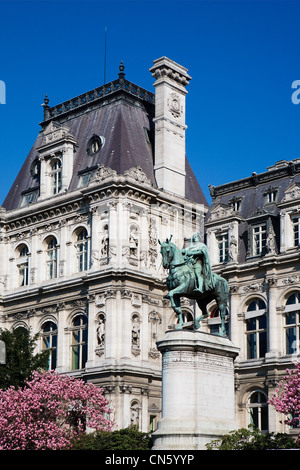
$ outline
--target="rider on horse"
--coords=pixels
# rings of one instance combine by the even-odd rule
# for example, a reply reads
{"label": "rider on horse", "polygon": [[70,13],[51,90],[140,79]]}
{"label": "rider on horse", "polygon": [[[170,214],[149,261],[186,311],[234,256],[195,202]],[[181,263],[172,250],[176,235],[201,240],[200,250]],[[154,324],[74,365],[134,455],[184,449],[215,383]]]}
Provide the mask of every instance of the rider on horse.
{"label": "rider on horse", "polygon": [[183,255],[184,255],[187,263],[190,263],[195,273],[196,283],[196,287],[193,291],[202,293],[206,291],[212,290],[214,286],[211,268],[209,258],[208,251],[206,245],[200,241],[198,234],[194,234],[191,239],[190,244],[187,248],[181,250]]}

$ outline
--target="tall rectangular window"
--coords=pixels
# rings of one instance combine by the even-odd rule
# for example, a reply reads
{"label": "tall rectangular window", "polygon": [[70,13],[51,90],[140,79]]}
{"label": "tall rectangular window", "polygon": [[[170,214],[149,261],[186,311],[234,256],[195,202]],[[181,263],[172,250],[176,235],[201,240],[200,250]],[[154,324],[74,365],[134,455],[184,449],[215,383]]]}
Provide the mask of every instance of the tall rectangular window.
{"label": "tall rectangular window", "polygon": [[81,229],[78,233],[77,235],[76,248],[77,254],[76,252],[77,260],[77,272],[81,272],[87,270],[88,266],[88,249],[87,232],[85,229]]}
{"label": "tall rectangular window", "polygon": [[219,263],[226,262],[228,261],[228,233],[224,233],[222,234],[216,236],[216,237],[218,245],[218,259]]}
{"label": "tall rectangular window", "polygon": [[87,322],[87,318],[83,315],[75,317],[72,327],[72,342],[71,346],[72,350],[72,370],[83,369],[87,360],[87,343],[88,337]]}
{"label": "tall rectangular window", "polygon": [[53,279],[57,277],[57,244],[56,240],[53,236],[48,242],[47,247],[47,280]]}
{"label": "tall rectangular window", "polygon": [[62,164],[60,160],[59,159],[55,159],[51,164],[51,170],[50,174],[51,178],[51,191],[53,195],[57,194],[61,191],[62,187]]}
{"label": "tall rectangular window", "polygon": [[254,359],[264,357],[267,350],[267,340],[266,319],[266,315],[256,317],[246,320],[247,351],[247,359]]}
{"label": "tall rectangular window", "polygon": [[252,239],[253,245],[253,255],[261,255],[266,246],[267,231],[266,224],[262,224],[253,227],[253,241]]}
{"label": "tall rectangular window", "polygon": [[43,351],[46,350],[49,352],[48,365],[48,370],[53,370],[56,368],[57,360],[57,327],[55,323],[48,321],[43,325],[41,334],[42,338],[42,347]]}
{"label": "tall rectangular window", "polygon": [[286,354],[290,354],[299,353],[300,349],[300,293],[296,292],[289,297],[286,304],[285,311],[285,328],[286,350]]}
{"label": "tall rectangular window", "polygon": [[294,217],[292,218],[293,228],[293,234],[294,246],[297,247],[300,245],[300,236],[299,238],[300,232],[300,217]]}

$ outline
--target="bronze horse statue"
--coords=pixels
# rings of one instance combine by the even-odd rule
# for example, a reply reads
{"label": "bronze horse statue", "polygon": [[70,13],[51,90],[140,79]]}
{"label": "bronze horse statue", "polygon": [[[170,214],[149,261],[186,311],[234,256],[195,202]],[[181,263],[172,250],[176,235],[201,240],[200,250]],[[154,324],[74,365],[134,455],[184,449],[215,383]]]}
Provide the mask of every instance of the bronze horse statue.
{"label": "bronze horse statue", "polygon": [[225,318],[229,292],[227,281],[216,273],[211,273],[211,284],[209,289],[204,288],[202,292],[197,289],[197,279],[193,265],[190,261],[188,256],[184,256],[183,252],[175,244],[171,243],[172,236],[164,242],[159,242],[161,246],[161,250],[163,267],[169,270],[169,274],[166,281],[169,292],[166,297],[170,299],[172,308],[178,316],[179,323],[176,329],[182,329],[183,325],[183,319],[181,307],[181,297],[185,297],[196,301],[202,313],[200,317],[194,319],[194,329],[199,329],[201,320],[208,317],[207,306],[212,300],[216,301],[220,313],[221,321],[221,336],[226,336],[225,323]]}

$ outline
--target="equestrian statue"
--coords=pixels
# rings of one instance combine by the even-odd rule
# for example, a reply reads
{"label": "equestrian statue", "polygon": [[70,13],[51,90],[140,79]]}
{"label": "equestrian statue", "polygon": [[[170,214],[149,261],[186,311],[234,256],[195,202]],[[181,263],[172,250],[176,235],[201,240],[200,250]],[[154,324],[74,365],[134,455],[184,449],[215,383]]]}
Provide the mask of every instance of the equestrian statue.
{"label": "equestrian statue", "polygon": [[183,329],[183,317],[181,307],[181,297],[185,297],[196,301],[202,313],[200,317],[194,319],[194,329],[199,329],[201,320],[208,317],[207,306],[212,300],[216,301],[220,313],[221,321],[221,336],[226,336],[225,323],[225,318],[229,291],[227,281],[217,274],[212,272],[207,248],[205,244],[201,242],[198,234],[194,234],[191,239],[189,246],[181,250],[173,243],[171,242],[172,236],[164,242],[160,242],[163,267],[169,270],[169,273],[166,282],[169,291],[166,298],[170,299],[172,308],[178,316],[178,322],[177,329]]}

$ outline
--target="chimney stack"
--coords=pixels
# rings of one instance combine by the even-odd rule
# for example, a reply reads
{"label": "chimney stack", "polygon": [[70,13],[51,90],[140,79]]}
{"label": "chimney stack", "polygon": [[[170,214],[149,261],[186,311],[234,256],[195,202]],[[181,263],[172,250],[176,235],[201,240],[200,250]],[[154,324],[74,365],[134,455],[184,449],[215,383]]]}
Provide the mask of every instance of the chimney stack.
{"label": "chimney stack", "polygon": [[166,191],[185,197],[185,161],[186,157],[185,144],[185,131],[187,127],[185,123],[185,96],[187,93],[186,86],[192,78],[187,74],[187,69],[166,57],[162,57],[153,62],[154,64],[150,71],[156,80],[154,84],[155,90],[155,163],[154,167],[156,180],[159,188]]}

